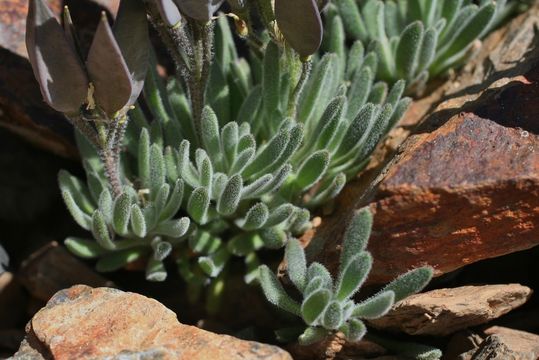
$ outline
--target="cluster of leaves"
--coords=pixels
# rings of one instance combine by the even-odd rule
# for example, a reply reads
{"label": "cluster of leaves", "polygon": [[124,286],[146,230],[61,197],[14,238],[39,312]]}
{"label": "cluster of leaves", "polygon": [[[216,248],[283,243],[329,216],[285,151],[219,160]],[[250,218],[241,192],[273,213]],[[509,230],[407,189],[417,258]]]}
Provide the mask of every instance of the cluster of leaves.
{"label": "cluster of leaves", "polygon": [[352,38],[361,41],[377,54],[379,61],[377,77],[390,83],[403,79],[407,81],[409,87],[420,91],[428,79],[460,65],[467,59],[474,50],[474,41],[484,36],[511,12],[516,2],[485,0],[481,0],[479,4],[475,4],[470,0],[442,0],[438,1],[422,0],[387,1],[375,0],[360,1],[352,0],[337,0],[330,16],[329,27],[334,22],[342,22],[347,33]]}
{"label": "cluster of leaves", "polygon": [[345,233],[339,267],[339,273],[334,281],[328,270],[320,263],[315,262],[307,266],[305,252],[298,240],[290,240],[286,247],[285,257],[287,264],[287,273],[291,282],[303,297],[299,302],[287,294],[276,275],[265,264],[260,267],[260,282],[267,299],[276,306],[301,318],[306,326],[298,339],[300,343],[306,345],[320,340],[332,332],[341,331],[349,341],[359,341],[366,333],[366,326],[362,320],[376,319],[386,314],[392,307],[395,302],[423,289],[432,277],[432,269],[427,267],[415,269],[397,278],[369,299],[356,303],[353,298],[367,278],[372,266],[372,257],[366,248],[372,225],[372,215],[366,207],[357,213]]}
{"label": "cluster of leaves", "polygon": [[[292,312],[302,315],[309,326],[302,341],[307,342],[340,328],[352,339],[361,338],[369,309],[376,305],[381,315],[398,299],[421,288],[431,273],[425,268],[404,275],[369,302],[355,304],[351,299],[367,275],[372,260],[365,249],[371,222],[369,212],[361,211],[347,237],[341,272],[335,286],[327,270],[317,263],[306,268],[304,253],[296,239],[311,226],[309,209],[316,208],[336,197],[346,183],[366,165],[373,150],[406,111],[411,99],[402,98],[406,82],[397,80],[392,86],[374,80],[381,64],[375,51],[367,51],[359,40],[348,49],[342,25],[332,26],[325,39],[328,54],[314,55],[323,40],[320,11],[328,1],[300,0],[291,4],[284,0],[230,1],[237,33],[250,44],[250,59],[240,58],[226,17],[213,15],[224,1],[148,0],[144,2],[123,0],[113,31],[103,16],[84,66],[68,11],[62,28],[42,0],[31,0],[27,40],[32,65],[46,101],[69,118],[78,130],[77,138],[87,176],[86,184],[63,170],[58,176],[64,202],[79,225],[92,233],[94,239],[68,238],[65,245],[79,257],[96,259],[98,271],[113,271],[137,260],[146,264],[146,279],[161,282],[167,277],[164,260],[172,256],[194,299],[205,285],[217,292],[231,258],[244,257],[247,283],[259,278],[266,284],[278,284],[260,264],[257,252],[263,249],[279,249],[286,246],[291,278],[302,293],[312,299]],[[178,66],[178,77],[165,80],[158,75],[156,60],[148,44],[147,15]],[[261,33],[252,28],[254,12],[265,26]],[[60,42],[60,55],[51,49]],[[60,77],[59,72],[64,66],[68,76]],[[141,90],[144,96],[137,102]]]}

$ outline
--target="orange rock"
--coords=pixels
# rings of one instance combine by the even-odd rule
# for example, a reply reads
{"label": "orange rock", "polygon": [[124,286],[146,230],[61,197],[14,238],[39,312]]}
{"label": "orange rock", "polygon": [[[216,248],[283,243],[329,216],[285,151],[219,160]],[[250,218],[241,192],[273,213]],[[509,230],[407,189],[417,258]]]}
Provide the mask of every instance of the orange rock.
{"label": "orange rock", "polygon": [[24,359],[27,355],[34,359],[50,358],[57,360],[119,358],[126,355],[135,358],[187,360],[229,360],[234,359],[279,360],[292,359],[288,353],[277,347],[238,339],[225,335],[219,335],[191,326],[180,324],[174,313],[155,300],[140,295],[107,288],[95,288],[79,285],[56,293],[46,307],[40,310],[27,325],[27,338],[13,360]]}

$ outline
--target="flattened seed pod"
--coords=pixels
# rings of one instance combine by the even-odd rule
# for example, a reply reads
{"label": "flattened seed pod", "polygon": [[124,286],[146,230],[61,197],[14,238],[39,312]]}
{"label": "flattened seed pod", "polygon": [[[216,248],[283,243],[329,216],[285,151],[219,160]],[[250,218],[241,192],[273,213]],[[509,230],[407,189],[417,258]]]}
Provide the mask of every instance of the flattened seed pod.
{"label": "flattened seed pod", "polygon": [[301,57],[307,57],[317,51],[321,44],[323,33],[322,23],[316,0],[275,0],[275,14],[278,25],[286,40],[294,50],[298,52]]}
{"label": "flattened seed pod", "polygon": [[42,0],[30,0],[26,36],[26,45],[28,50],[29,58],[35,76],[39,83],[43,99],[55,110],[65,113],[77,113],[81,105],[85,103],[87,95],[89,82],[82,63],[75,49],[65,35],[64,31],[50,10]]}
{"label": "flattened seed pod", "polygon": [[209,22],[214,14],[219,8],[224,1],[225,0],[174,0],[177,5],[181,11],[183,13],[187,16],[199,21],[204,22]]}
{"label": "flattened seed pod", "polygon": [[129,102],[133,89],[129,70],[118,44],[108,23],[105,13],[103,13],[91,46],[89,52],[87,63],[88,72],[95,87],[95,91],[94,96],[97,103],[107,114],[111,115],[122,108]]}

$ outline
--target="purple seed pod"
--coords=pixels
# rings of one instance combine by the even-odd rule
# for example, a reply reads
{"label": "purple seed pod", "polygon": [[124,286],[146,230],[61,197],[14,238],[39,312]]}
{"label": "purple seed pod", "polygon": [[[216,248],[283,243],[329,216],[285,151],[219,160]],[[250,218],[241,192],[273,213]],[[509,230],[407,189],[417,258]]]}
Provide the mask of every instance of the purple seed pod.
{"label": "purple seed pod", "polygon": [[206,23],[210,21],[214,13],[217,11],[224,1],[225,0],[173,0],[177,5],[182,13],[189,17],[202,22]]}
{"label": "purple seed pod", "polygon": [[321,44],[323,33],[322,23],[316,0],[275,0],[275,15],[278,26],[286,40],[294,50],[298,52],[301,57],[308,57],[317,51]]}
{"label": "purple seed pod", "polygon": [[113,114],[124,107],[130,100],[133,88],[130,73],[119,46],[108,23],[105,12],[103,13],[91,46],[89,52],[86,64],[91,79],[94,86],[94,97],[96,102],[102,110],[109,115]]}
{"label": "purple seed pod", "polygon": [[157,6],[159,10],[161,16],[164,21],[170,26],[175,26],[181,21],[182,17],[180,12],[176,4],[171,0],[155,0]]}
{"label": "purple seed pod", "polygon": [[39,84],[43,98],[51,107],[58,111],[69,114],[77,113],[87,97],[89,81],[82,63],[72,42],[72,38],[68,39],[64,31],[49,8],[44,4],[43,0],[30,0],[27,20],[26,43],[30,62],[35,76]]}
{"label": "purple seed pod", "polygon": [[125,0],[121,2],[117,17],[114,23],[113,30],[114,35],[129,70],[132,86],[132,91],[128,105],[134,104],[143,89],[145,79],[149,64],[150,48],[150,44],[147,19],[144,5],[141,1]]}

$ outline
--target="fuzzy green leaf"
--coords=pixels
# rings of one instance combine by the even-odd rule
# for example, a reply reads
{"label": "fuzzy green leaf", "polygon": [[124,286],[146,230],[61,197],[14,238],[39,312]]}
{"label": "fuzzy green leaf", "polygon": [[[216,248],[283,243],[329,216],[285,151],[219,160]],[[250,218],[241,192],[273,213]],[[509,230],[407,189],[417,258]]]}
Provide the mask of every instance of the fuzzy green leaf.
{"label": "fuzzy green leaf", "polygon": [[147,228],[145,219],[142,211],[137,204],[133,204],[131,208],[131,219],[130,217],[131,224],[131,228],[134,234],[140,238],[144,238],[147,234]]}
{"label": "fuzzy green leaf", "polygon": [[324,328],[334,330],[338,328],[342,325],[343,319],[343,310],[341,304],[337,301],[332,301],[327,307],[323,315],[322,322]]}
{"label": "fuzzy green leaf", "polygon": [[385,315],[392,307],[394,303],[395,298],[395,294],[393,291],[389,290],[380,293],[356,305],[353,310],[353,316],[363,319],[376,319],[381,317]]}
{"label": "fuzzy green leaf", "polygon": [[167,274],[166,270],[162,261],[154,259],[155,258],[150,258],[147,263],[146,270],[146,280],[154,282],[161,282],[166,280]]}
{"label": "fuzzy green leaf", "polygon": [[207,220],[207,214],[209,206],[210,200],[208,192],[206,188],[200,187],[194,190],[191,195],[189,199],[187,207],[187,211],[190,217],[197,223],[203,225]]}
{"label": "fuzzy green leaf", "polygon": [[221,272],[227,263],[229,258],[231,254],[225,246],[219,250],[215,252],[208,256],[200,257],[198,260],[198,264],[207,275],[211,277],[217,277]]}
{"label": "fuzzy green leaf", "polygon": [[96,210],[92,217],[92,233],[94,237],[100,246],[108,250],[114,250],[116,247],[115,243],[112,240],[110,235],[109,230],[104,217],[100,210]]}
{"label": "fuzzy green leaf", "polygon": [[339,273],[339,277],[336,286],[336,298],[341,301],[352,297],[359,289],[366,279],[372,267],[372,256],[367,252],[361,252],[351,258],[343,268],[342,272]]}
{"label": "fuzzy green leaf", "polygon": [[97,258],[106,253],[106,250],[101,247],[96,241],[92,240],[83,239],[74,237],[70,237],[63,241],[68,250],[77,256],[86,259],[92,259]]}
{"label": "fuzzy green leaf", "polygon": [[328,151],[324,150],[319,150],[307,158],[301,166],[298,171],[296,177],[295,184],[300,191],[304,191],[308,189],[315,184],[320,180],[327,170],[329,163],[330,155]]}
{"label": "fuzzy green leaf", "polygon": [[243,186],[243,181],[241,175],[233,175],[229,180],[217,202],[217,211],[221,214],[225,215],[229,215],[233,214],[236,210],[239,204],[241,198],[241,194]]}
{"label": "fuzzy green leaf", "polygon": [[249,209],[244,219],[240,219],[236,221],[237,226],[244,230],[249,231],[258,229],[264,226],[269,216],[269,210],[267,206],[263,203],[257,203]]}
{"label": "fuzzy green leaf", "polygon": [[321,289],[315,292],[314,292],[305,299],[304,300],[301,307],[301,315],[306,324],[311,325],[316,324],[323,314],[328,306],[330,302],[331,298],[331,292],[326,289]]}
{"label": "fuzzy green leaf", "polygon": [[113,207],[113,213],[112,220],[113,229],[120,235],[126,235],[128,232],[128,227],[131,214],[131,199],[128,193],[123,193],[115,199]]}
{"label": "fuzzy green leaf", "polygon": [[146,252],[146,250],[138,248],[131,249],[127,249],[111,253],[100,258],[96,265],[96,270],[99,272],[112,272],[120,269],[124,267],[128,264],[133,262],[141,258]]}
{"label": "fuzzy green leaf", "polygon": [[306,285],[306,277],[307,269],[305,252],[300,243],[297,239],[290,239],[287,244],[285,252],[285,257],[287,264],[287,272],[290,279],[299,291],[303,291]]}
{"label": "fuzzy green leaf", "polygon": [[259,266],[259,276],[260,284],[268,301],[274,305],[286,311],[299,316],[300,314],[300,305],[296,302],[287,294],[276,276],[266,265]]}
{"label": "fuzzy green leaf", "polygon": [[181,219],[173,220],[169,220],[161,223],[155,228],[154,232],[157,234],[167,236],[174,238],[180,238],[188,232],[190,224],[190,219],[187,217],[182,217]]}
{"label": "fuzzy green leaf", "polygon": [[301,345],[306,346],[307,346],[322,340],[327,336],[329,335],[329,331],[323,328],[319,327],[309,327],[299,336],[298,341]]}
{"label": "fuzzy green leaf", "polygon": [[279,249],[283,247],[286,243],[288,239],[288,237],[285,231],[277,227],[273,227],[271,228],[267,228],[260,231],[260,235],[263,241],[265,247],[269,249]]}
{"label": "fuzzy green leaf", "polygon": [[434,272],[431,267],[422,267],[410,271],[400,276],[394,280],[383,289],[382,292],[392,290],[395,294],[395,302],[399,301],[422,290],[431,280]]}
{"label": "fuzzy green leaf", "polygon": [[373,220],[372,214],[369,209],[366,207],[359,210],[353,217],[350,223],[347,227],[343,239],[343,243],[340,261],[340,272],[344,269],[352,258],[366,249],[369,237],[370,237]]}

